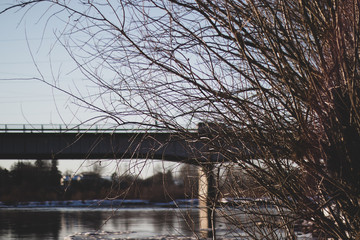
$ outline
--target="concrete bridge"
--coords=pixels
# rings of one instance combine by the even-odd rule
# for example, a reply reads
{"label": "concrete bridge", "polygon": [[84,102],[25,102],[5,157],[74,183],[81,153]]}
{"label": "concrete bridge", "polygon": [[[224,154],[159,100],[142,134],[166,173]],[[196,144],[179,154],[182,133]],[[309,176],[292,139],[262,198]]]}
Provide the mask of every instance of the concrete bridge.
{"label": "concrete bridge", "polygon": [[35,128],[27,126],[20,127],[5,125],[0,130],[0,159],[135,159],[155,159],[179,162],[196,163],[196,156],[192,153],[191,149],[201,148],[200,143],[192,143],[190,144],[179,136],[167,131],[136,130],[124,129],[113,129],[101,130],[97,128],[65,128],[61,126],[51,128],[42,126]]}
{"label": "concrete bridge", "polygon": [[[136,129],[102,129],[95,127],[50,125],[0,125],[0,159],[153,159],[187,163],[199,166],[200,176],[199,182],[200,224],[200,229],[214,229],[214,207],[216,191],[216,185],[213,170],[215,164],[221,159],[218,154],[210,154],[206,153],[206,145],[200,141],[201,137],[197,129],[190,130],[187,137],[181,136],[172,132],[155,129],[146,130]],[[204,234],[208,237],[213,235],[214,231],[210,231],[206,230]]]}

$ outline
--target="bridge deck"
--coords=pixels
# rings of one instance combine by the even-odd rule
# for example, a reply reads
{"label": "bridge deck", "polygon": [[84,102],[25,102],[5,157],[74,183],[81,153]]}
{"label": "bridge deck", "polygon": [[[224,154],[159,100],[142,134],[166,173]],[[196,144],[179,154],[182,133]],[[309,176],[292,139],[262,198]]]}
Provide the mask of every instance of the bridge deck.
{"label": "bridge deck", "polygon": [[[177,135],[168,131],[162,131],[158,129],[147,129],[145,133],[144,130],[138,129],[113,128],[103,129],[96,127],[89,128],[54,126],[50,127],[45,125],[32,126],[20,125],[0,125],[0,159],[128,159],[132,158],[141,159],[155,159],[180,162],[186,162],[196,164],[197,162],[204,161],[198,151],[202,145],[201,143],[189,143],[184,139]],[[196,134],[194,130],[192,134]]]}

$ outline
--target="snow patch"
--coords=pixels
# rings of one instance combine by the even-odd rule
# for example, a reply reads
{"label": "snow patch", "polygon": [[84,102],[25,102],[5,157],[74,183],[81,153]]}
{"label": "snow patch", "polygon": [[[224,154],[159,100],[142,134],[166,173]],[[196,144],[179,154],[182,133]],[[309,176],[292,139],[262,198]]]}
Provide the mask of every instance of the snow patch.
{"label": "snow patch", "polygon": [[90,240],[88,239],[95,240],[119,240],[123,239],[130,240],[194,240],[198,238],[194,237],[189,237],[178,235],[165,235],[146,237],[136,238],[138,237],[134,237],[131,235],[136,235],[136,232],[114,232],[101,231],[97,232],[91,232],[77,233],[73,235],[64,238],[64,240]]}

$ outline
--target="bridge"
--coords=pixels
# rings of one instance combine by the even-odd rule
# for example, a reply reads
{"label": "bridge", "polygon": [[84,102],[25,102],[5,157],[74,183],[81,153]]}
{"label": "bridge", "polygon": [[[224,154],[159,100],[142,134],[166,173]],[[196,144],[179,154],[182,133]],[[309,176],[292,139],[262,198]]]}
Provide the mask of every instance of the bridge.
{"label": "bridge", "polygon": [[[33,126],[19,125],[0,125],[0,159],[135,159],[153,159],[196,164],[202,161],[206,161],[209,159],[202,159],[200,152],[202,147],[200,142],[188,142],[182,137],[172,132],[157,129],[132,129],[108,128],[102,129],[96,126],[89,127],[53,125],[37,125]],[[197,134],[196,130],[189,130],[193,138]]]}
{"label": "bridge", "polygon": [[[187,137],[182,136],[174,132],[166,131],[159,129],[138,129],[102,128],[95,126],[84,127],[84,125],[74,126],[52,125],[10,125],[4,124],[0,126],[0,159],[154,159],[193,164],[200,166],[199,192],[200,212],[200,229],[211,229],[214,225],[214,209],[213,205],[215,202],[215,177],[213,171],[214,165],[221,158],[216,154],[210,154],[206,153],[206,145],[200,141],[202,136],[200,135],[198,129],[186,130]],[[211,236],[212,232],[206,231],[204,235]]]}

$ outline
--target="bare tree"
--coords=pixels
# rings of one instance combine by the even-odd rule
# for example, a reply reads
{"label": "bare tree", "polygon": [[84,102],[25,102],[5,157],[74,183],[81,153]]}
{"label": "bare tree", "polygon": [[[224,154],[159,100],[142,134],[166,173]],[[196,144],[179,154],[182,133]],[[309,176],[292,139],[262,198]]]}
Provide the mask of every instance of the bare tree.
{"label": "bare tree", "polygon": [[[76,94],[78,104],[98,111],[100,116],[115,120],[118,124],[135,123],[144,126],[152,126],[172,130],[191,140],[195,136],[186,130],[203,122],[203,133],[199,134],[204,145],[201,158],[211,162],[215,155],[218,161],[231,162],[237,164],[246,177],[256,182],[263,194],[263,199],[269,198],[278,211],[267,218],[257,215],[264,223],[277,222],[271,228],[285,229],[288,236],[294,238],[293,223],[299,220],[306,220],[318,234],[319,238],[355,239],[360,236],[360,210],[359,206],[360,184],[360,101],[359,80],[360,4],[358,0],[341,1],[337,0],[326,1],[240,0],[204,1],[173,0],[135,1],[66,1],[36,0],[23,2],[13,7],[31,7],[37,4],[48,4],[50,12],[67,22],[58,36],[85,76],[102,90],[92,100]],[[272,232],[255,231],[247,233],[254,237],[275,238]],[[245,228],[240,220],[235,220],[238,228]]]}

